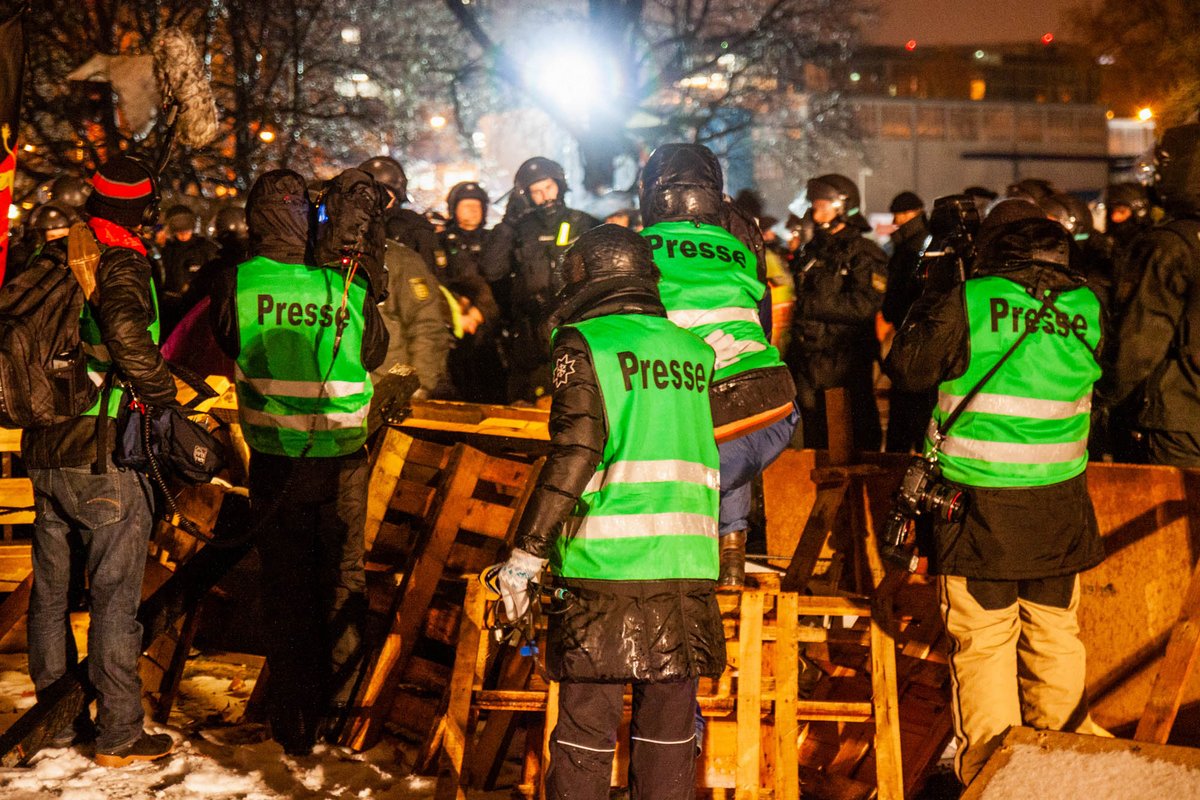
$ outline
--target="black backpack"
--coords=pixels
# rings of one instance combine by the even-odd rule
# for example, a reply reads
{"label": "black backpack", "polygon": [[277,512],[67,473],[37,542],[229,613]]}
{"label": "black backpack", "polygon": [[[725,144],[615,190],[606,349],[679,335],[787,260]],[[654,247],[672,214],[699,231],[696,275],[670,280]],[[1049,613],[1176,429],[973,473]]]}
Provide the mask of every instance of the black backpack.
{"label": "black backpack", "polygon": [[80,337],[80,317],[85,298],[79,282],[68,266],[66,241],[50,243],[27,269],[0,288],[0,426],[18,428],[44,427],[79,416],[97,400],[98,388],[87,376],[86,356]]}

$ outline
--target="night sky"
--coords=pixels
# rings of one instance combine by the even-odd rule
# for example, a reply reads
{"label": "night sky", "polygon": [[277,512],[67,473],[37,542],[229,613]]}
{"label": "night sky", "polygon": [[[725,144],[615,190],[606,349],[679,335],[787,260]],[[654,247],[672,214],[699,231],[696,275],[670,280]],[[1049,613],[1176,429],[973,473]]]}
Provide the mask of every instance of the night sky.
{"label": "night sky", "polygon": [[1035,41],[1046,32],[1053,32],[1058,40],[1072,39],[1067,12],[1082,0],[879,0],[880,20],[864,30],[866,40],[873,44],[902,44],[913,38],[920,44],[966,44]]}

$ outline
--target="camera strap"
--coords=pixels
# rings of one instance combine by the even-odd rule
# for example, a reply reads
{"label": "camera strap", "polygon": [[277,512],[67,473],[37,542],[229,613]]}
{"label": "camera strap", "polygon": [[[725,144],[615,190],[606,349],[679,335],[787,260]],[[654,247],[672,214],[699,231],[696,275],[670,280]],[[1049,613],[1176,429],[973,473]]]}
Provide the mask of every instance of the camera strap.
{"label": "camera strap", "polygon": [[[966,394],[950,413],[944,422],[937,429],[934,435],[934,443],[928,455],[936,456],[949,430],[967,409],[972,401],[1025,340],[1041,323],[1046,312],[1052,309],[1058,310],[1053,301],[1057,294],[1047,290],[1032,326],[1027,321],[1022,332],[1009,348],[988,371]],[[1094,358],[1095,354],[1094,348],[1076,331],[1075,336],[1082,341]]]}

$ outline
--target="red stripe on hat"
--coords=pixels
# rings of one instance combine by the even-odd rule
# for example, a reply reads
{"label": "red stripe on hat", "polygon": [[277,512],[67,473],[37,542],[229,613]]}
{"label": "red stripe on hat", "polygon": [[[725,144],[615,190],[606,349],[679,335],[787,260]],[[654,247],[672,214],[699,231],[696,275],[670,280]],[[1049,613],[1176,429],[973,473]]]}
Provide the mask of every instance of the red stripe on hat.
{"label": "red stripe on hat", "polygon": [[115,182],[105,178],[101,173],[96,173],[92,179],[92,184],[96,191],[105,196],[128,200],[139,199],[150,196],[152,192],[151,182],[149,178],[145,178],[133,184]]}

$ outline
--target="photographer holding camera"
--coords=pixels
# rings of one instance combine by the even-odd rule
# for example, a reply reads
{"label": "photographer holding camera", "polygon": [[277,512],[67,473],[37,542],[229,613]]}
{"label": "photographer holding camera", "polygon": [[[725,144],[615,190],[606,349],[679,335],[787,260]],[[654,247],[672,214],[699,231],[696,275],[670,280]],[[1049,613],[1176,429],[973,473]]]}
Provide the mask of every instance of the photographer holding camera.
{"label": "photographer holding camera", "polygon": [[1078,573],[1099,564],[1104,555],[1085,475],[1093,382],[1098,379],[1102,312],[1099,300],[1070,262],[1070,236],[1030,202],[1010,199],[996,207],[981,224],[973,273],[949,292],[925,291],[899,332],[884,368],[903,391],[939,390],[923,458],[916,459],[899,491],[895,518],[927,514],[934,519],[931,568],[938,573],[943,618],[952,640],[953,718],[957,745],[955,771],[969,785],[1010,725],[1103,734],[1090,720],[1084,688],[1085,652],[1077,633]]}

